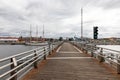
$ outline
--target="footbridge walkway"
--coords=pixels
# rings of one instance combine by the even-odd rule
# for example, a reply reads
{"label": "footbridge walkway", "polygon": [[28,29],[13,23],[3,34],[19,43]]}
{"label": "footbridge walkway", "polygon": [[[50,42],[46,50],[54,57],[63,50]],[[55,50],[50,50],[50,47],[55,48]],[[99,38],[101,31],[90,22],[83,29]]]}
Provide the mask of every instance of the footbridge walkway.
{"label": "footbridge walkway", "polygon": [[[91,54],[85,54],[90,52],[85,50],[87,48],[78,48],[78,46],[72,43],[65,42],[60,46],[58,47],[56,51],[49,56],[39,64],[37,69],[33,69],[21,79],[24,80],[120,80],[120,75],[116,73],[119,73],[118,68],[117,70],[113,69],[111,65],[107,65],[107,63],[103,63],[104,59],[104,57],[99,55],[97,56],[100,58],[96,59],[95,54],[89,55]],[[119,67],[117,63],[117,68]]]}

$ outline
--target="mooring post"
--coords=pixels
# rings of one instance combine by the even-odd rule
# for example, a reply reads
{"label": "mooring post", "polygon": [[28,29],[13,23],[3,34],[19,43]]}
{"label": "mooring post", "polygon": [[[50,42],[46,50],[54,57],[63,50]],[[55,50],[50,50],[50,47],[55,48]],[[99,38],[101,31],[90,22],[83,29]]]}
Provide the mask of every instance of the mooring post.
{"label": "mooring post", "polygon": [[[34,64],[34,68],[38,68],[38,61],[35,61]],[[35,59],[34,60],[38,59],[37,58],[37,54],[35,49],[34,51],[35,55],[34,54]]]}
{"label": "mooring post", "polygon": [[[12,66],[11,64],[11,69],[15,68],[17,65],[17,63],[16,58],[11,58],[11,62],[13,62]],[[18,70],[15,70],[11,72],[10,75],[10,76],[14,75],[17,71]],[[17,80],[17,75],[12,78],[9,80]]]}
{"label": "mooring post", "polygon": [[46,60],[46,50],[44,46],[44,60]]}
{"label": "mooring post", "polygon": [[118,56],[117,63],[118,63],[117,66],[117,73],[120,74],[120,56]]}

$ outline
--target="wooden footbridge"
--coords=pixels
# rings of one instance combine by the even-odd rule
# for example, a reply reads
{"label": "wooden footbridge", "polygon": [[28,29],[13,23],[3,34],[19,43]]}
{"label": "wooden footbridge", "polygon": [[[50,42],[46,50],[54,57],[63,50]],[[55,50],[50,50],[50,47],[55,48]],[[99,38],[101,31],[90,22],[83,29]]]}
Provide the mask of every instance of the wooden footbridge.
{"label": "wooden footbridge", "polygon": [[39,63],[39,67],[38,69],[34,69],[29,72],[29,74],[27,74],[23,80],[120,80],[120,75],[116,75],[114,71],[108,67],[104,65],[101,62],[101,64],[97,61],[88,55],[85,54],[76,47],[72,45],[69,43],[63,43],[65,44],[61,45],[53,55],[48,57],[46,61],[43,61],[40,65]]}
{"label": "wooden footbridge", "polygon": [[[99,54],[98,56],[95,55],[95,51],[92,50],[92,52],[86,51],[86,48],[79,48],[80,46],[82,47],[82,45],[78,46],[74,43],[64,42],[64,43],[59,46],[58,46],[56,50],[52,50],[52,54],[48,55],[48,57],[44,56],[43,55],[44,59],[39,63],[34,63],[34,66],[35,68],[30,69],[28,73],[23,76],[20,80],[120,80],[119,69],[120,68],[119,63],[115,64],[114,62],[110,61],[111,64],[108,64],[108,62],[105,63],[105,59],[106,61],[107,59]],[[16,78],[16,76],[15,76],[10,80],[15,80]],[[15,71],[13,75],[16,73]],[[110,58],[108,61],[111,60]],[[113,67],[116,66],[115,68]],[[101,50],[103,50],[102,48]],[[119,61],[118,59],[117,61]],[[91,54],[88,54],[89,53]],[[97,57],[99,58],[96,58]]]}

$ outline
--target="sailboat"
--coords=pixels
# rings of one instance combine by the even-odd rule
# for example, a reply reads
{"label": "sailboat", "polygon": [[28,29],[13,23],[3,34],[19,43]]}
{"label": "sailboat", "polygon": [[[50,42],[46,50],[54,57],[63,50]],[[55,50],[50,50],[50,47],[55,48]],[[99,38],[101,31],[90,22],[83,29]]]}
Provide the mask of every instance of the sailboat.
{"label": "sailboat", "polygon": [[[36,41],[33,42],[32,40],[32,36],[31,25],[30,27],[30,40],[27,44],[26,42],[26,45],[31,46],[43,46],[48,45],[48,43],[44,41],[43,42],[39,42],[38,39],[38,27],[36,25]],[[44,24],[43,26],[43,40],[44,38]]]}

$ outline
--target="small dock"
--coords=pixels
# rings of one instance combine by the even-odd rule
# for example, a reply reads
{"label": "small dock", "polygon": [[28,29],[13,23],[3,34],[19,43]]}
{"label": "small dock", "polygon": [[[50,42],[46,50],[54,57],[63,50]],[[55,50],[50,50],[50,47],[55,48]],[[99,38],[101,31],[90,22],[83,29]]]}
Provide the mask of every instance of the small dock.
{"label": "small dock", "polygon": [[78,48],[69,43],[66,42],[64,43],[57,49],[55,53],[54,53],[48,57],[47,56],[47,60],[42,61],[42,63],[40,63],[38,69],[33,69],[26,75],[25,76],[22,80],[120,80],[120,75],[115,73],[114,70],[113,70],[110,68],[101,63],[100,63],[92,57],[91,57],[88,55],[79,50]]}

